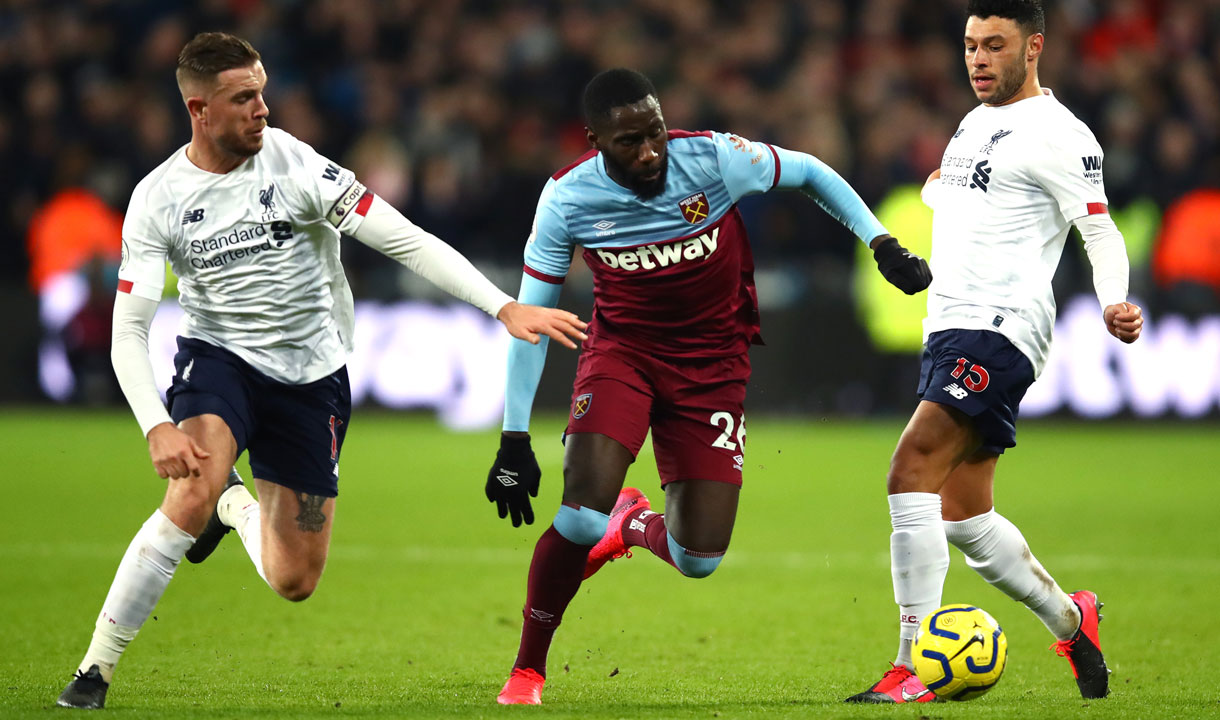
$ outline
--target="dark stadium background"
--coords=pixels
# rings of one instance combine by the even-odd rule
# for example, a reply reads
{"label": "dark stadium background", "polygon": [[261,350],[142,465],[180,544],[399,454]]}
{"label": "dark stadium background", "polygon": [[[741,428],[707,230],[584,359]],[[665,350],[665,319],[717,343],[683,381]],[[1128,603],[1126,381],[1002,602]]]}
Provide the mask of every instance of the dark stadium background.
{"label": "dark stadium background", "polygon": [[[119,244],[117,227],[134,183],[189,139],[189,127],[172,77],[177,51],[198,30],[224,29],[245,36],[260,50],[269,73],[270,121],[349,167],[413,220],[460,248],[507,291],[516,293],[524,241],[539,191],[549,175],[585,150],[579,107],[581,86],[599,69],[625,64],[654,78],[670,128],[723,130],[815,154],[844,175],[904,242],[919,250],[927,212],[909,199],[938,161],[960,117],[975,105],[960,58],[963,0],[559,1],[259,0],[8,0],[0,8],[0,289],[6,340],[0,347],[0,403],[25,405],[52,401],[124,407],[108,370],[109,316]],[[1057,328],[1064,356],[1035,412],[1103,416],[1217,416],[1220,399],[1220,6],[1218,0],[1062,0],[1048,5],[1048,38],[1040,80],[1093,129],[1105,150],[1105,181],[1114,214],[1129,243],[1132,295],[1143,303],[1150,320],[1145,338],[1130,349],[1103,342],[1088,269],[1077,240],[1071,240],[1055,284],[1061,310],[1073,306],[1074,325]],[[917,366],[919,305],[865,283],[873,271],[858,243],[806,198],[794,193],[774,193],[742,202],[754,241],[767,347],[756,350],[751,411],[837,416],[909,411]],[[353,241],[343,247],[349,279],[365,307],[413,311],[446,302],[395,264]],[[555,410],[567,403],[574,354],[554,352],[538,403]],[[393,406],[440,408],[444,400],[403,396],[373,381],[368,401]],[[562,303],[588,315],[590,283],[577,262]],[[48,392],[48,362],[74,381]],[[1196,369],[1188,383],[1168,367],[1171,361]],[[71,301],[53,289],[68,277]],[[478,392],[495,397],[495,382],[484,382]]]}

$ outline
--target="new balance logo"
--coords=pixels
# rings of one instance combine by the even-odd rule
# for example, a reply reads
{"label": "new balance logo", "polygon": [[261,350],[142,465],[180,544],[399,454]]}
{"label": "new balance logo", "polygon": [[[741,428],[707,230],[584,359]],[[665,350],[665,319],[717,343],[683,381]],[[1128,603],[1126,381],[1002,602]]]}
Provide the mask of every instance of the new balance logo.
{"label": "new balance logo", "polygon": [[972,181],[970,185],[970,189],[980,189],[984,192],[987,192],[992,170],[989,166],[989,160],[984,160],[975,165],[974,172],[971,177]]}
{"label": "new balance logo", "polygon": [[960,386],[956,383],[951,383],[943,388],[944,391],[949,393],[950,395],[959,400],[965,399],[969,395],[968,391]]}
{"label": "new balance logo", "polygon": [[518,485],[515,477],[519,474],[506,469],[500,468],[498,472],[505,473],[501,475],[497,475],[496,480],[506,487],[510,487]]}
{"label": "new balance logo", "polygon": [[202,207],[198,209],[189,210],[184,213],[182,225],[198,222],[203,220],[205,211]]}
{"label": "new balance logo", "polygon": [[1102,168],[1102,158],[1099,156],[1087,156],[1081,158],[1084,168],[1086,172],[1100,171]]}
{"label": "new balance logo", "polygon": [[195,360],[192,358],[186,366],[185,366],[182,377],[183,382],[189,382]]}

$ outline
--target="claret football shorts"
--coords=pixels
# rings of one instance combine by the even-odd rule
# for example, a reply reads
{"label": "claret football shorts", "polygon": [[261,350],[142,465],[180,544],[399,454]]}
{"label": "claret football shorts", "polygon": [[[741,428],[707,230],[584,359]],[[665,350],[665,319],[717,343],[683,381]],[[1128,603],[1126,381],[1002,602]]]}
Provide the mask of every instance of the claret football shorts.
{"label": "claret football shorts", "polygon": [[994,331],[953,329],[933,333],[929,336],[922,358],[918,395],[922,399],[954,407],[971,416],[982,438],[982,448],[998,454],[1015,445],[1016,423],[1020,401],[1035,379],[1032,365],[1026,356],[1003,335]]}
{"label": "claret football shorts", "polygon": [[626,447],[633,455],[637,455],[651,427],[654,450],[662,486],[673,481],[697,479],[742,484],[745,436],[744,403],[750,370],[749,355],[684,360],[658,358],[611,345],[605,349],[582,351],[578,364],[566,434],[595,433],[606,435]]}
{"label": "claret football shorts", "polygon": [[283,383],[266,376],[233,353],[201,340],[178,337],[178,351],[174,358],[176,374],[167,393],[170,414],[175,423],[202,414],[217,414],[227,423],[236,441],[238,457],[247,449],[253,476],[311,495],[334,497],[338,493],[339,456],[351,414],[350,388],[345,367],[312,383],[297,385]]}

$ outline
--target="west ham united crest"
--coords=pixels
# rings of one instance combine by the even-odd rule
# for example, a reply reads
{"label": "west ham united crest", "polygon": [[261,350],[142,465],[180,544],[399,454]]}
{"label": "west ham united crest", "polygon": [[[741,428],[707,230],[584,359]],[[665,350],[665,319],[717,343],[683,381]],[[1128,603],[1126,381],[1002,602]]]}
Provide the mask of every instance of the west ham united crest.
{"label": "west ham united crest", "polygon": [[704,192],[699,192],[690,196],[679,202],[679,207],[685,220],[692,224],[700,224],[708,218],[710,207]]}
{"label": "west ham united crest", "polygon": [[572,409],[572,415],[574,419],[580,419],[587,413],[591,405],[592,393],[586,393],[578,396],[574,399]]}

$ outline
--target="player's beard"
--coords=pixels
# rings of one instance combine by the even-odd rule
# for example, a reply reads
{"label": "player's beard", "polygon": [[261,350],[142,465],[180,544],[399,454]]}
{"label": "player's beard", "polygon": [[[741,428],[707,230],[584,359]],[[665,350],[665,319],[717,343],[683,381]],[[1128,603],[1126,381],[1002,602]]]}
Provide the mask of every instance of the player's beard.
{"label": "player's beard", "polygon": [[668,165],[667,155],[662,161],[661,167],[658,175],[656,179],[651,181],[643,181],[637,176],[630,176],[631,189],[636,196],[641,199],[646,200],[659,196],[664,191],[666,182]]}
{"label": "player's beard", "polygon": [[1022,57],[1016,61],[1012,67],[999,74],[996,79],[996,89],[991,98],[985,102],[990,105],[1001,105],[1008,101],[1020,91],[1028,76],[1028,69]]}
{"label": "player's beard", "polygon": [[251,136],[236,132],[234,133],[227,133],[217,137],[216,142],[221,149],[230,154],[239,157],[251,157],[261,151],[263,140],[262,136]]}

